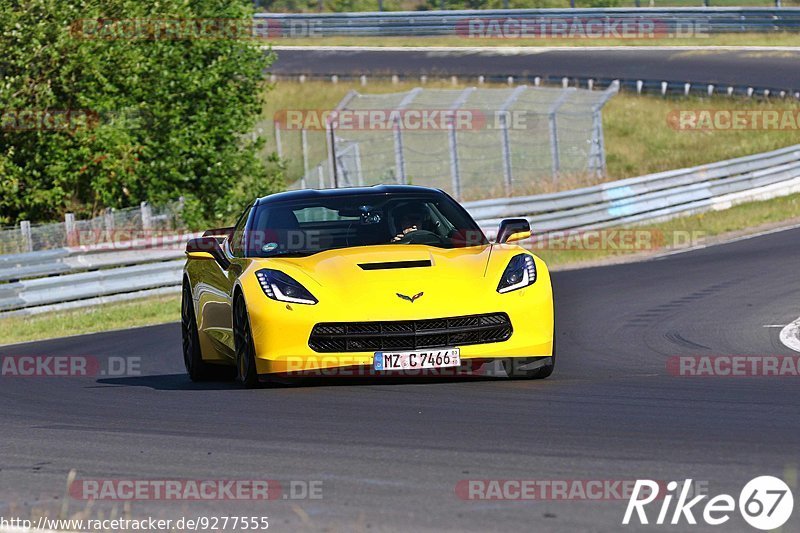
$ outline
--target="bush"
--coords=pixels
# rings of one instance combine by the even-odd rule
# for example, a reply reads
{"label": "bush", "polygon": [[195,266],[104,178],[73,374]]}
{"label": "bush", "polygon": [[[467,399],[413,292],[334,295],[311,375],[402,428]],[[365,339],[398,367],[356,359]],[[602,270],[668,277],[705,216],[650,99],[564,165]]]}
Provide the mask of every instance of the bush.
{"label": "bush", "polygon": [[[142,0],[30,0],[24,3],[0,3],[0,72],[4,73],[0,90],[0,112],[4,121],[0,130],[0,225],[23,219],[45,221],[60,218],[66,210],[86,217],[106,207],[126,207],[146,200],[155,204],[176,200],[180,195],[200,199],[196,215],[210,222],[229,218],[240,183],[267,183],[278,188],[276,177],[256,156],[262,141],[250,134],[262,108],[263,76],[274,57],[263,52],[254,40],[223,38],[196,38],[168,39],[138,38],[110,39],[86,38],[97,24],[85,19],[184,19],[217,18],[251,20],[251,4],[245,0],[163,0],[153,3]],[[19,129],[21,116],[45,110],[74,110],[69,129]]]}

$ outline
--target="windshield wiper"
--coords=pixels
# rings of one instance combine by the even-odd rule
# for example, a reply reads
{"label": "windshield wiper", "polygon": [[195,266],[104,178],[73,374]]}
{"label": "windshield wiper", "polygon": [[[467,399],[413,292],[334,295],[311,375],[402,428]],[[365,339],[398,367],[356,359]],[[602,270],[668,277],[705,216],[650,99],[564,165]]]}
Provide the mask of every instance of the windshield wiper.
{"label": "windshield wiper", "polygon": [[286,250],[278,250],[280,251],[270,252],[266,254],[258,256],[262,258],[281,257],[304,257],[312,255],[318,253],[318,251],[308,251]]}

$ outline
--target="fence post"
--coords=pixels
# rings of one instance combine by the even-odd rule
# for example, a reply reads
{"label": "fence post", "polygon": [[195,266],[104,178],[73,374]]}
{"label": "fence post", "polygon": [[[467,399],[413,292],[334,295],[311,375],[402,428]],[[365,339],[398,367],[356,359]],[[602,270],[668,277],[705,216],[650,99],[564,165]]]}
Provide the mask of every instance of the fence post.
{"label": "fence post", "polygon": [[114,212],[113,208],[107,208],[104,213],[104,224],[106,232],[106,237],[108,242],[113,242],[114,240],[115,221],[114,216]]}
{"label": "fence post", "polygon": [[303,162],[303,175],[301,179],[301,188],[307,188],[306,178],[309,172],[309,161],[308,146],[307,131],[304,127],[301,130],[302,158]]}
{"label": "fence post", "polygon": [[405,164],[403,144],[402,132],[398,121],[395,121],[394,132],[393,131],[394,141],[395,169],[396,175],[396,180],[401,184],[407,184],[407,180],[405,168]]}
{"label": "fence post", "polygon": [[74,246],[75,242],[75,217],[73,213],[65,213],[65,230],[67,243],[65,244],[68,246]]}
{"label": "fence post", "polygon": [[570,94],[575,91],[574,87],[570,89],[564,89],[562,93],[556,100],[548,112],[548,118],[550,138],[550,146],[552,165],[552,176],[555,181],[560,170],[560,162],[557,123],[556,114],[558,110]]}
{"label": "fence post", "polygon": [[26,252],[33,252],[33,245],[30,221],[24,220],[20,222],[20,230],[23,243],[23,250]]}
{"label": "fence post", "polygon": [[589,161],[589,171],[594,170],[596,176],[605,176],[606,164],[604,141],[604,135],[601,110],[608,100],[619,91],[619,80],[614,80],[604,92],[600,100],[592,107],[593,115],[593,128],[592,143]]}
{"label": "fence post", "polygon": [[509,109],[522,93],[527,89],[527,85],[521,85],[516,88],[506,100],[498,111],[498,118],[500,122],[502,159],[503,158],[504,183],[506,196],[512,196],[512,185],[513,181],[510,140],[509,136],[508,125]]}
{"label": "fence post", "polygon": [[150,205],[146,202],[141,202],[140,206],[142,230],[150,230],[152,225],[151,214],[151,209]]}
{"label": "fence post", "polygon": [[326,136],[328,151],[328,162],[331,174],[332,184],[333,189],[338,187],[338,175],[336,146],[335,127],[334,121],[338,120],[338,112],[342,110],[358,93],[354,90],[350,90],[337,105],[331,114],[326,124]]}
{"label": "fence post", "polygon": [[458,153],[456,125],[455,114],[458,110],[466,101],[471,93],[475,91],[475,87],[465,88],[454,102],[450,108],[450,114],[447,126],[448,132],[450,155],[450,163],[453,193],[457,200],[461,200],[461,180]]}
{"label": "fence post", "polygon": [[364,180],[362,170],[360,152],[360,147],[359,143],[354,143],[354,148],[355,166],[357,182],[359,186],[364,186]]}
{"label": "fence post", "polygon": [[404,149],[401,124],[400,119],[401,112],[411,103],[422,90],[419,86],[408,92],[397,106],[393,109],[395,116],[393,129],[395,160],[395,164],[396,180],[401,184],[407,184],[407,178],[405,164]]}
{"label": "fence post", "polygon": [[324,171],[323,167],[321,164],[317,166],[318,172],[319,186],[320,190],[325,188],[325,184]]}
{"label": "fence post", "polygon": [[329,121],[326,125],[326,134],[329,170],[331,175],[331,182],[330,186],[334,188],[338,187],[337,182],[337,158],[335,142],[335,133],[332,121]]}
{"label": "fence post", "polygon": [[283,159],[283,154],[281,138],[281,133],[280,124],[277,120],[273,122],[274,126],[274,132],[276,143],[276,147],[277,153],[279,158]]}

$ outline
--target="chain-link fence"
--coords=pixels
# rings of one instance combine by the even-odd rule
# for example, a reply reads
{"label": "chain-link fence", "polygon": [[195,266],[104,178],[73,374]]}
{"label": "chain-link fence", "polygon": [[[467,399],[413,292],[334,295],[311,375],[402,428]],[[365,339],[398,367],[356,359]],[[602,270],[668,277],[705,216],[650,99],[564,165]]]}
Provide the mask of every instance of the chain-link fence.
{"label": "chain-link fence", "polygon": [[[551,88],[522,86],[505,88],[429,89],[416,88],[407,92],[369,95],[351,91],[334,110],[312,118],[311,111],[299,112],[295,121],[286,116],[275,122],[276,136],[291,144],[302,145],[303,175],[289,188],[323,188],[384,183],[414,184],[440,188],[463,200],[527,194],[538,190],[542,181],[552,182],[567,176],[602,176],[605,172],[605,155],[601,112],[606,101],[618,91],[618,84],[613,84],[605,91],[571,88]],[[308,161],[319,161],[322,154],[324,158],[318,165],[311,166]],[[291,136],[301,136],[299,144]]]}
{"label": "chain-link fence", "polygon": [[164,205],[152,206],[145,201],[138,207],[115,210],[110,208],[101,215],[87,220],[78,220],[69,212],[62,223],[32,224],[23,220],[18,226],[0,228],[0,254],[12,254],[54,249],[71,246],[90,246],[132,240],[145,234],[149,235],[174,232],[184,229],[181,214],[184,203],[181,200]]}

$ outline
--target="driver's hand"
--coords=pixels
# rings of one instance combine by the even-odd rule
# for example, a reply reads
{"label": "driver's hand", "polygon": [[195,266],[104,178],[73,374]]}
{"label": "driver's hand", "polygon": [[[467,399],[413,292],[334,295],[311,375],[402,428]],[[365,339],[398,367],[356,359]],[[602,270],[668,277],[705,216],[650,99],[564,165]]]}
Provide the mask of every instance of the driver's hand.
{"label": "driver's hand", "polygon": [[417,231],[418,229],[416,225],[414,225],[410,227],[405,229],[400,233],[393,238],[391,242],[396,242],[400,240],[407,234],[414,231]]}

